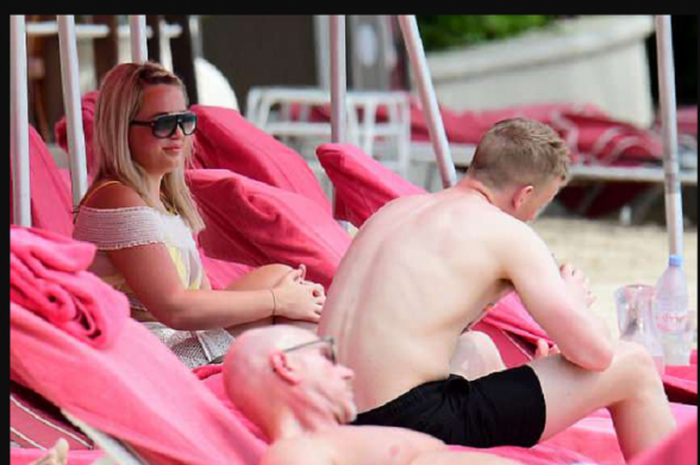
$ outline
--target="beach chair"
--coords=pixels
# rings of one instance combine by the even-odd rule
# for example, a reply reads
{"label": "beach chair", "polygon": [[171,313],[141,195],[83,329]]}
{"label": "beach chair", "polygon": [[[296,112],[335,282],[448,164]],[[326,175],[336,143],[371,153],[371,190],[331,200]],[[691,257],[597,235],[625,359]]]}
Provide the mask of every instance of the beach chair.
{"label": "beach chair", "polygon": [[139,323],[128,318],[113,346],[105,350],[96,349],[52,325],[41,317],[19,306],[11,304],[10,314],[11,340],[10,360],[11,376],[59,407],[70,416],[126,443],[149,464],[253,464],[263,449],[263,443],[244,427],[233,412],[225,408],[176,357]]}
{"label": "beach chair", "polygon": [[[100,326],[86,325],[86,331],[75,334],[64,329],[76,319],[67,319],[52,325],[54,308],[35,307],[30,311],[14,302],[10,302],[10,379],[34,391],[61,409],[66,418],[78,426],[118,463],[177,464],[256,463],[266,446],[259,431],[239,413],[226,397],[219,367],[210,367],[201,382],[166,348],[141,325],[127,317],[127,300],[122,298],[120,310],[118,304],[102,306],[103,318],[84,318],[102,322]],[[490,452],[519,460],[532,465],[591,462],[590,457],[593,451],[603,460],[597,462],[611,465],[622,463],[610,421],[603,412],[585,419],[558,436],[531,449],[508,447],[493,448]],[[70,463],[93,463],[87,459],[98,458],[99,452],[74,451]],[[697,407],[675,406],[677,416],[685,422],[697,417]],[[25,449],[11,449],[11,464],[28,463],[31,454]],[[119,294],[102,284],[104,294]],[[71,250],[81,244],[70,241]],[[61,257],[58,247],[53,257]],[[34,459],[43,452],[37,448]],[[109,341],[100,340],[108,334]]]}

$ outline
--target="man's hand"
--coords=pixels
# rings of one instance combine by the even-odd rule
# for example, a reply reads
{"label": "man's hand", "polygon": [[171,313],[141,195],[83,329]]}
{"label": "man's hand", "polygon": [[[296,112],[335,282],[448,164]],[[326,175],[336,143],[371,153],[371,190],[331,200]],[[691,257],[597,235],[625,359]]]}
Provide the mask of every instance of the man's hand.
{"label": "man's hand", "polygon": [[548,342],[544,339],[538,339],[536,351],[534,355],[535,360],[547,357],[547,356],[559,354],[561,352],[555,343],[550,349]]}
{"label": "man's hand", "polygon": [[590,288],[590,281],[584,277],[582,272],[571,265],[565,262],[560,268],[560,274],[565,283],[569,292],[574,298],[576,302],[581,304],[586,308],[590,308],[597,298],[592,294]]}

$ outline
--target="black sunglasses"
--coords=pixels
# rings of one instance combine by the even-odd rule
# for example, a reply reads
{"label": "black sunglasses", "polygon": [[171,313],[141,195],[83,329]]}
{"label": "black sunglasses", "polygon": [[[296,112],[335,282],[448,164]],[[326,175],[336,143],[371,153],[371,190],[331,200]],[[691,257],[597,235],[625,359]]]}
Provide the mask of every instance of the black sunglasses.
{"label": "black sunglasses", "polygon": [[[312,346],[318,344],[324,344],[328,351],[323,354],[331,361],[332,364],[337,365],[337,359],[335,349],[335,343],[333,337],[328,336],[316,340],[304,343],[287,348],[281,351],[286,353]],[[223,362],[225,355],[220,356],[215,358],[208,363],[212,364],[219,364]]]}
{"label": "black sunglasses", "polygon": [[152,133],[154,137],[163,139],[172,137],[179,126],[185,136],[189,136],[195,132],[197,125],[197,117],[194,113],[187,111],[188,112],[175,113],[159,116],[150,121],[132,121],[131,125],[147,126],[151,127]]}

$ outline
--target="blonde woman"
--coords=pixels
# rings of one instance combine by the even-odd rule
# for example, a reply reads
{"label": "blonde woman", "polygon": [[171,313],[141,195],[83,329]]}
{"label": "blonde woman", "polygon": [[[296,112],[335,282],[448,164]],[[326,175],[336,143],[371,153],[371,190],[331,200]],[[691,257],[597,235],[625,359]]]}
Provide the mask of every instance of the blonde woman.
{"label": "blonde woman", "polygon": [[295,270],[283,264],[260,267],[223,290],[211,291],[192,235],[203,229],[204,225],[184,180],[184,167],[192,148],[192,136],[197,126],[196,116],[188,110],[188,101],[183,83],[179,78],[157,63],[137,64],[129,63],[116,66],[104,79],[96,107],[94,126],[94,150],[98,165],[93,183],[77,211],[74,238],[97,244],[98,251],[91,270],[129,297],[133,317],[142,322],[179,356],[191,368],[203,365],[223,355],[232,341],[232,336],[249,327],[270,324],[277,318],[315,326],[319,320],[325,296],[322,286],[304,280],[304,265]]}

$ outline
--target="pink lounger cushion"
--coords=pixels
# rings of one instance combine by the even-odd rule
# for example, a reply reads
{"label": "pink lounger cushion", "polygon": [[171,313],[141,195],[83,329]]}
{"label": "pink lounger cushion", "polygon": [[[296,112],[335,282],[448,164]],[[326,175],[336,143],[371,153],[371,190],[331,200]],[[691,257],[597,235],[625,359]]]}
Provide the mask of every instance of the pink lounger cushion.
{"label": "pink lounger cushion", "polygon": [[348,221],[359,228],[377,209],[390,201],[402,196],[426,193],[424,189],[415,186],[387,168],[357,147],[350,144],[323,144],[317,148],[316,154],[322,166],[335,187],[335,217],[340,220]]}
{"label": "pink lounger cushion", "polygon": [[[71,213],[73,209],[71,195],[69,177],[67,172],[59,170],[50,151],[36,130],[30,126],[29,131],[31,203],[32,226],[54,231],[66,236],[71,237],[73,228]],[[10,224],[15,220],[12,211],[15,200],[11,190],[10,201]],[[14,182],[11,169],[10,171],[10,183]]]}
{"label": "pink lounger cushion", "polygon": [[350,236],[339,226],[322,206],[306,197],[250,179],[227,170],[209,170],[200,169],[187,171],[188,183],[208,226],[199,236],[199,244],[211,258],[236,262],[254,266],[281,263],[294,267],[306,264],[308,279],[329,287],[336,269],[351,241]]}
{"label": "pink lounger cushion", "polygon": [[[86,156],[86,162],[89,173],[93,173],[97,166],[97,161],[95,158],[93,147],[93,125],[95,112],[95,108],[99,94],[99,91],[92,91],[82,96],[81,103],[81,114],[83,122],[83,131],[85,140]],[[67,120],[64,116],[60,121],[57,122],[54,128],[54,133],[56,142],[64,151],[68,152]]]}
{"label": "pink lounger cushion", "polygon": [[127,320],[120,336],[112,347],[106,350],[97,350],[76,340],[24,308],[10,304],[10,372],[15,374],[14,378],[24,380],[30,388],[80,420],[127,443],[150,464],[172,465],[177,464],[246,465],[257,462],[265,444],[250,433],[180,361],[141,324],[131,319]]}
{"label": "pink lounger cushion", "polygon": [[34,229],[10,226],[10,301],[18,304],[40,316],[79,340],[100,349],[110,347],[117,338],[124,323],[129,317],[129,309],[126,297],[113,289],[99,278],[86,270],[90,266],[96,250],[94,245],[75,241],[55,233]]}
{"label": "pink lounger cushion", "polygon": [[39,395],[15,382],[10,381],[10,440],[22,448],[50,448],[60,439],[64,439],[68,443],[70,450],[94,450],[93,442],[65,418],[56,407],[49,403]]}
{"label": "pink lounger cushion", "polygon": [[226,169],[258,181],[289,191],[294,192],[314,201],[327,212],[331,211],[330,204],[317,180],[305,160],[297,153],[247,121],[235,110],[212,106],[195,105],[191,108],[198,115],[198,129],[196,135],[196,146],[193,164],[196,168],[219,169]]}
{"label": "pink lounger cushion", "polygon": [[[29,449],[21,448],[16,448],[10,447],[10,465],[30,465],[46,456],[46,451],[41,449],[33,448]],[[93,465],[99,460],[105,457],[105,453],[101,450],[69,450],[68,465]]]}

